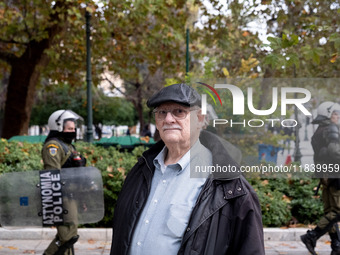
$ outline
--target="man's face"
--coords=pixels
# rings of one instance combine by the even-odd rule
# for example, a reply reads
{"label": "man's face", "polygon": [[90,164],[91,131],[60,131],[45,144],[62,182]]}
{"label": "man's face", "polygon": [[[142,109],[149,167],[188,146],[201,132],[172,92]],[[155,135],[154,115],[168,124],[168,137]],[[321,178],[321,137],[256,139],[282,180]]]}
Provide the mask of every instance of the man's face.
{"label": "man's face", "polygon": [[339,124],[340,119],[340,115],[337,111],[333,111],[332,115],[331,116],[331,122],[336,123],[334,124]]}
{"label": "man's face", "polygon": [[168,145],[176,143],[182,145],[190,145],[190,140],[194,137],[198,137],[203,122],[201,123],[203,116],[198,114],[199,109],[193,110],[192,108],[171,102],[161,104],[157,109],[155,113],[156,127],[159,131],[160,136],[164,143]]}
{"label": "man's face", "polygon": [[63,133],[64,132],[75,132],[75,122],[73,121],[66,121],[64,125]]}

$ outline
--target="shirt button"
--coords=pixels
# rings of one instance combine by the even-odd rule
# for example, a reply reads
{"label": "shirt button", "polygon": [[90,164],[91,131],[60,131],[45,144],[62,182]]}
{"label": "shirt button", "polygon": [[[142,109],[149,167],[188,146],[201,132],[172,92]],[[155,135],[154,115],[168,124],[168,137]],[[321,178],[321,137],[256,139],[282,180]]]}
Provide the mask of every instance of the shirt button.
{"label": "shirt button", "polygon": [[163,180],[163,184],[167,183],[166,182],[166,180]]}
{"label": "shirt button", "polygon": [[189,232],[190,231],[190,227],[188,227],[186,231]]}
{"label": "shirt button", "polygon": [[149,222],[149,220],[145,220],[145,224],[148,224]]}
{"label": "shirt button", "polygon": [[158,202],[157,198],[156,200],[155,198],[154,203],[157,204]]}
{"label": "shirt button", "polygon": [[139,240],[137,243],[138,246],[141,246],[141,242]]}

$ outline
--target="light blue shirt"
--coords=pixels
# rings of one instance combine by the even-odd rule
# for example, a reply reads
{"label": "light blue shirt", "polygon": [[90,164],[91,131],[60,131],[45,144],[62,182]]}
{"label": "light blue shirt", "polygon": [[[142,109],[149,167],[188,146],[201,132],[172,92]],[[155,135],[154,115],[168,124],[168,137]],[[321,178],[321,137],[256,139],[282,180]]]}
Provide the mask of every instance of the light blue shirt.
{"label": "light blue shirt", "polygon": [[167,149],[165,146],[154,160],[155,172],[152,181],[150,193],[133,235],[132,242],[129,252],[130,255],[174,255],[178,253],[183,235],[189,221],[190,215],[199,194],[207,178],[190,178],[190,164],[208,165],[212,164],[212,153],[198,141],[197,141],[187,153],[175,164],[165,166],[164,159],[167,153]]}

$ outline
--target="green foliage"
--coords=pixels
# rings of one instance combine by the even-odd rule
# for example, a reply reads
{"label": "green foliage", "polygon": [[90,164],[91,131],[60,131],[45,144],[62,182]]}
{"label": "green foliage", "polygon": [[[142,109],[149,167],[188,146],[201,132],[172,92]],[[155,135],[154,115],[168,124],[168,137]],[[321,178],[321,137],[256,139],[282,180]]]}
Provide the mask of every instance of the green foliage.
{"label": "green foliage", "polygon": [[[296,34],[291,34],[290,37],[283,33],[282,38],[270,37],[266,38],[270,43],[270,45],[266,45],[271,47],[275,51],[272,53],[267,55],[264,60],[264,64],[269,65],[274,69],[279,69],[283,67],[289,67],[296,66],[297,68],[300,66],[300,62],[299,55],[295,51],[295,45],[299,45],[299,38]],[[274,53],[278,51],[280,53]]]}
{"label": "green foliage", "polygon": [[[306,2],[285,0],[278,3],[271,1],[261,2],[262,6],[268,7],[261,13],[269,18],[268,20],[275,19],[275,22],[269,21],[267,24],[268,32],[275,35],[267,38],[270,43],[270,52],[264,57],[263,66],[276,70],[276,75],[280,76],[297,77],[338,77],[339,73],[335,70],[339,69],[337,58],[339,54],[339,34],[337,30],[340,20],[338,17],[339,6],[332,6],[330,1],[317,2],[313,1]],[[277,12],[268,11],[275,7],[279,7]]]}
{"label": "green foliage", "polygon": [[[312,223],[320,217],[322,213],[322,206],[319,198],[314,196],[313,192],[319,180],[311,179],[262,179],[254,178],[249,180],[257,193],[260,201],[263,218],[263,224],[266,226],[282,226],[288,224],[293,215],[300,223]],[[96,227],[110,227],[112,222],[112,218],[116,202],[126,176],[146,148],[141,146],[136,148],[130,152],[118,150],[120,148],[110,147],[106,148],[83,142],[77,142],[75,145],[78,151],[87,158],[87,166],[93,166],[99,169],[102,175],[104,188],[105,214],[104,219],[98,223],[87,226]],[[4,139],[0,139],[0,175],[7,172],[21,171],[40,170],[43,168],[41,157],[42,144],[33,144],[17,142],[9,142]]]}
{"label": "green foliage", "polygon": [[[322,208],[322,204],[319,198],[313,194],[318,184],[319,179],[306,179],[294,177],[289,178],[284,178],[284,176],[280,176],[280,178],[274,179],[251,179],[250,182],[257,191],[261,204],[264,225],[269,226],[279,226],[288,224],[292,217],[293,217],[300,223],[304,224],[315,223],[321,216],[323,212]],[[278,147],[282,147],[282,141],[289,137],[287,135],[267,133],[262,134],[255,134],[257,135],[232,136],[227,139],[242,151],[243,159],[247,159],[248,155],[257,159],[251,164],[260,164],[258,161],[258,144],[269,144]],[[241,164],[249,164],[249,162],[244,162]]]}
{"label": "green foliage", "polygon": [[[122,78],[126,97],[134,106],[142,120],[142,109],[147,98],[170,80],[163,82],[169,77],[181,81],[185,80],[185,28],[190,28],[190,72],[194,72],[193,77],[203,74],[204,78],[255,77],[296,77],[339,77],[339,63],[340,37],[338,32],[339,22],[339,6],[331,1],[242,1],[227,1],[226,5],[228,12],[223,14],[223,7],[219,1],[210,1],[208,6],[205,1],[162,0],[158,1],[102,1],[47,1],[35,0],[28,4],[22,1],[11,1],[7,0],[0,4],[0,30],[1,48],[0,52],[1,68],[6,61],[6,72],[11,72],[8,67],[14,57],[19,57],[30,47],[33,54],[35,43],[49,38],[53,34],[55,40],[48,42],[50,46],[44,51],[50,60],[40,68],[34,68],[34,77],[41,75],[41,80],[37,87],[43,90],[42,94],[66,82],[78,92],[84,92],[86,44],[84,26],[85,21],[84,14],[85,9],[91,13],[92,74],[94,87],[99,85],[106,75]],[[259,36],[259,31],[250,24],[266,22],[269,45],[265,48]],[[260,102],[266,102],[266,95],[259,95],[259,109],[264,106]],[[94,119],[98,116],[108,116],[107,112],[100,112],[95,110]],[[21,66],[27,66],[33,62],[28,59]],[[114,78],[111,89],[117,89]],[[105,104],[106,109],[113,109],[112,105]],[[198,21],[199,26],[193,25],[193,21]],[[61,23],[56,30],[54,25]],[[131,123],[132,119],[122,121]],[[199,12],[202,19],[196,17]],[[266,91],[266,87],[261,87],[262,91]],[[63,16],[65,20],[57,18]]]}
{"label": "green foliage", "polygon": [[[293,1],[289,0],[277,1],[259,1],[245,0],[243,1],[227,1],[228,15],[223,15],[221,11],[221,5],[219,1],[210,1],[210,6],[201,4],[200,9],[206,19],[201,22],[204,29],[196,29],[192,34],[191,38],[197,42],[192,50],[192,55],[201,60],[200,65],[207,59],[214,59],[214,77],[224,77],[222,73],[227,73],[232,77],[246,77],[250,75],[257,75],[261,77],[339,77],[339,65],[340,37],[337,30],[340,24],[339,13],[339,5],[331,1]],[[252,53],[258,61],[257,69],[241,69],[242,59],[248,59]],[[266,34],[271,35],[267,38],[269,45],[263,45],[263,41],[260,37],[261,30],[249,24],[253,23],[258,24],[266,22]],[[197,70],[197,74],[204,72],[204,67]],[[229,72],[223,72],[223,67]]]}
{"label": "green foliage", "polygon": [[35,102],[32,108],[32,114],[30,122],[30,125],[46,125],[49,117],[54,111],[62,109],[70,109],[76,112],[82,116],[87,116],[83,114],[86,113],[86,106],[83,98],[85,97],[86,89],[78,91],[66,84],[61,84],[56,87],[54,91],[42,91],[38,93],[36,97]]}
{"label": "green foliage", "polygon": [[[67,84],[60,84],[54,91],[42,92],[38,94],[32,109],[32,114],[30,122],[31,125],[45,125],[50,115],[55,111],[61,109],[70,109],[77,113],[84,118],[84,122],[87,123],[87,112],[86,89],[81,90],[74,88]],[[96,124],[101,123],[105,125],[125,125],[132,126],[136,124],[137,118],[133,105],[124,98],[116,97],[107,97],[99,88],[93,88],[93,123]]]}
{"label": "green foliage", "polygon": [[[20,1],[13,1],[5,0],[0,6],[0,67],[11,65],[10,75],[17,76],[13,69],[14,65],[19,66],[18,70],[34,70],[24,79],[27,83],[22,85],[23,90],[28,89],[28,81],[35,83],[29,86],[32,93],[38,88],[42,94],[66,83],[80,93],[76,97],[85,91],[83,85],[85,81],[86,59],[86,51],[85,10],[91,14],[90,22],[91,44],[92,83],[96,88],[104,80],[110,80],[111,90],[118,89],[124,93],[126,98],[133,106],[125,104],[128,114],[109,110],[116,109],[111,101],[103,103],[107,112],[94,109],[94,122],[97,122],[96,116],[110,116],[106,113],[111,111],[111,123],[113,118],[112,113],[119,115],[114,120],[131,126],[136,123],[136,112],[143,127],[143,108],[147,98],[153,94],[158,88],[163,87],[165,78],[177,76],[183,78],[184,63],[182,56],[186,53],[183,44],[185,37],[184,29],[192,12],[193,1],[184,1],[180,0],[170,1],[166,0],[156,1],[124,1],[116,0],[106,1],[102,0],[94,1],[51,1],[33,0],[30,4]],[[33,96],[24,91],[17,93],[20,103]],[[29,119],[25,119],[20,123],[11,132],[21,132],[22,125],[28,125]],[[37,112],[31,113],[30,102],[28,107],[17,107],[25,110],[24,116],[34,116]],[[9,97],[7,110],[13,111],[9,104],[15,104],[15,100]],[[120,88],[116,83],[124,80],[124,88]],[[38,46],[45,39],[44,48]],[[9,115],[23,115],[12,111]],[[16,87],[23,82],[15,82]],[[20,61],[13,60],[21,57]],[[37,56],[36,60],[30,56]]]}
{"label": "green foliage", "polygon": [[339,33],[333,33],[332,35],[331,33],[329,40],[334,43],[334,47],[338,50],[336,51],[340,51],[340,37]]}
{"label": "green foliage", "polygon": [[[289,185],[285,191],[285,193],[290,197],[295,198],[291,201],[292,213],[298,220],[300,222],[305,224],[310,223],[315,223],[323,214],[323,206],[320,198],[314,194],[319,181],[319,179],[289,179]],[[318,194],[321,195],[321,189]],[[288,188],[293,187],[295,188]]]}
{"label": "green foliage", "polygon": [[39,170],[43,167],[42,163],[41,154],[42,144],[32,144],[24,142],[9,142],[5,139],[0,139],[0,174],[3,173],[17,171]]}
{"label": "green foliage", "polygon": [[[249,31],[248,23],[255,18],[254,17],[251,9],[254,4],[247,1],[230,1],[227,3],[228,9],[228,15],[222,14],[220,1],[211,1],[209,6],[204,4],[200,4],[200,9],[205,19],[200,21],[203,29],[196,28],[191,34],[191,38],[196,42],[192,47],[191,51],[196,61],[196,73],[200,75],[204,73],[205,78],[226,78],[233,77],[247,77],[253,75],[257,75],[256,64],[250,68],[244,68],[246,60],[252,59],[254,53],[257,52],[257,48],[261,43],[256,32]],[[198,68],[203,64],[203,68]]]}
{"label": "green foliage", "polygon": [[289,179],[285,178],[275,179],[251,179],[250,182],[253,186],[259,196],[263,217],[263,224],[266,226],[278,226],[287,225],[294,221],[294,223],[307,224],[316,223],[323,213],[323,208],[322,203],[319,197],[314,195],[314,193],[319,181],[318,179],[311,179],[295,178],[293,177]]}
{"label": "green foliage", "polygon": [[180,81],[174,78],[166,78],[165,81],[165,87],[168,86],[175,84],[181,83],[180,82]]}
{"label": "green foliage", "polygon": [[260,201],[262,214],[263,224],[265,226],[271,227],[276,226],[281,226],[287,224],[291,218],[290,206],[288,201],[284,199],[284,194],[278,190],[274,190],[268,189],[265,185],[263,186],[256,184],[255,183],[254,187],[258,195]]}

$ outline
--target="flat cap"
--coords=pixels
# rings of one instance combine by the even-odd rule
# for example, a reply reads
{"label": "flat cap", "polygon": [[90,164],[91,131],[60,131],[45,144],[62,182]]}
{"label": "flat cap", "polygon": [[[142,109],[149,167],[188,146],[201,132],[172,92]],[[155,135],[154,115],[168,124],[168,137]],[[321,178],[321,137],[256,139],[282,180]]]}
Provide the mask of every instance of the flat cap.
{"label": "flat cap", "polygon": [[193,88],[183,83],[179,84],[176,84],[165,87],[153,95],[147,102],[147,106],[150,108],[154,108],[165,102],[174,102],[182,104],[189,106],[193,106],[195,105],[200,106],[201,104],[201,97],[197,91]]}

